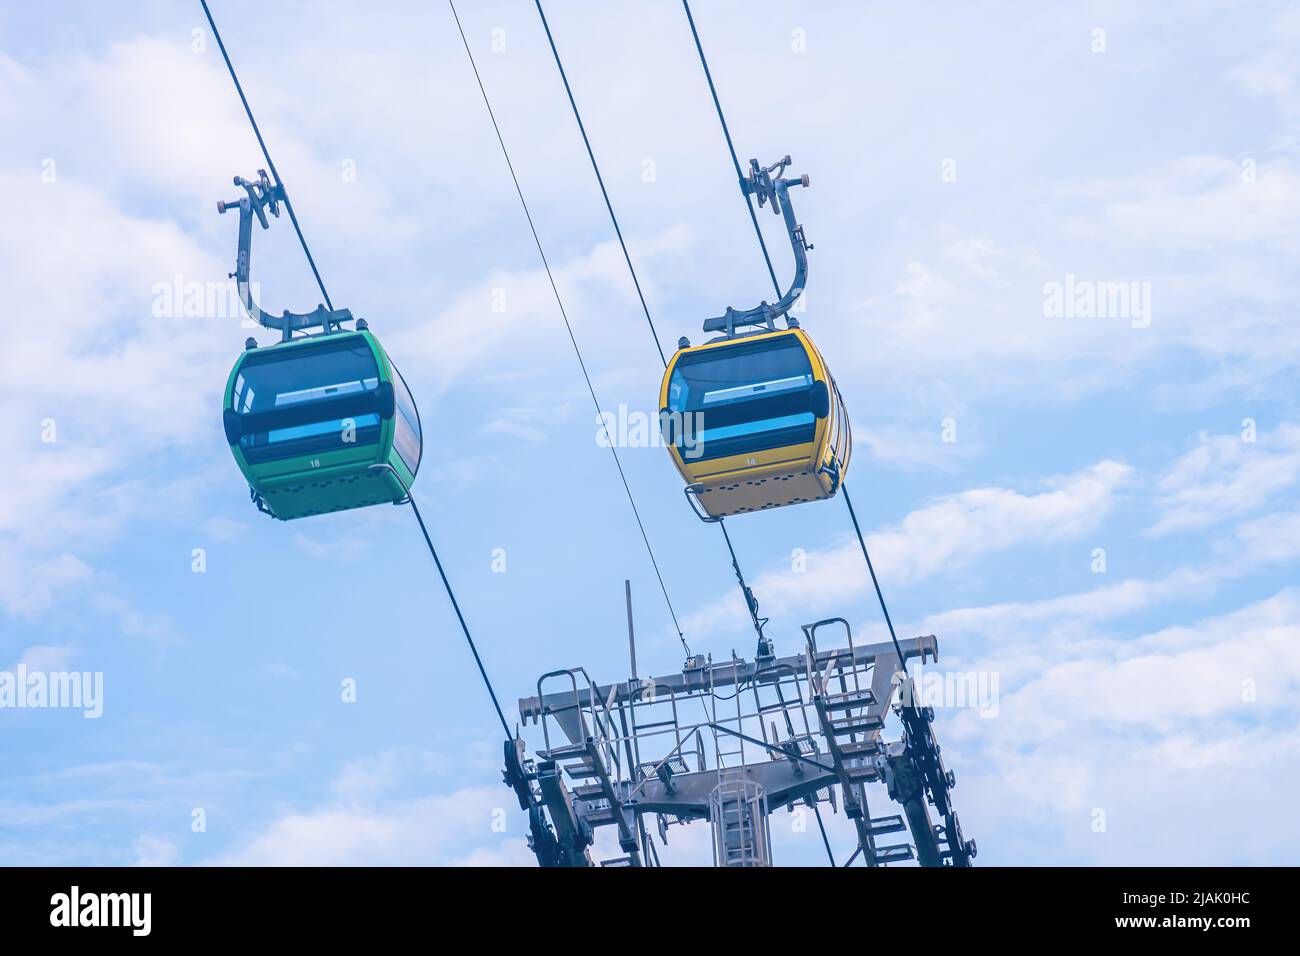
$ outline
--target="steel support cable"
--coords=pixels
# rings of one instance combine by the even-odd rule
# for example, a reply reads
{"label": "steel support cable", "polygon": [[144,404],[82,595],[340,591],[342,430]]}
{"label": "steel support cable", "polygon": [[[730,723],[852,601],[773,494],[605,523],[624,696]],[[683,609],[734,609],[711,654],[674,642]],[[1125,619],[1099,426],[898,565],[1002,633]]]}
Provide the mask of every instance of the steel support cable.
{"label": "steel support cable", "polygon": [[514,736],[510,729],[496,693],[487,672],[450,583],[414,498],[408,491],[407,497],[422,533],[465,637],[468,645],[506,736],[510,741]]}
{"label": "steel support cable", "polygon": [[604,414],[557,286],[537,230],[488,96],[453,0],[448,1],[482,97],[532,235],[589,392],[602,423],[613,458],[679,638],[689,658],[691,653],[670,598],[660,569],[613,440],[604,426]]}
{"label": "steel support cable", "polygon": [[837,866],[825,826],[820,813],[819,807],[814,805],[815,816],[820,832],[828,859],[829,864],[832,868]]}
{"label": "steel support cable", "polygon": [[333,305],[297,218],[295,211],[252,112],[248,101],[210,10],[206,0],[200,0],[201,5],[252,128],[267,164],[275,185],[280,191],[287,211],[296,234],[328,309],[333,312]]}
{"label": "steel support cable", "polygon": [[683,6],[722,130],[749,213],[771,280],[777,295],[781,296],[781,290],[752,201],[744,190],[745,176],[743,172],[729,131],[712,76],[691,11],[688,0],[683,0]]}
{"label": "steel support cable", "polygon": [[718,524],[722,532],[730,554],[733,568],[741,589],[751,621],[759,639],[761,652],[765,636],[763,631],[768,619],[758,617],[758,603],[747,583],[741,570],[735,550],[725,525],[725,519],[719,519]]}
{"label": "steel support cable", "polygon": [[665,369],[667,364],[660,340],[622,233],[620,224],[614,210],[571,87],[540,0],[534,0],[577,124],[617,237],[657,350]]}
{"label": "steel support cable", "polygon": [[[514,738],[451,585],[414,499],[407,488],[406,495],[462,630],[507,739]],[[203,9],[246,113],[277,186],[283,190],[283,185],[265,143],[206,1],[199,0]],[[285,192],[284,201],[305,254],[328,307],[334,309],[287,196]]]}
{"label": "steel support cable", "polygon": [[894,646],[899,658],[901,670],[906,674],[906,660],[899,642],[872,562],[846,485],[841,488],[847,505],[860,548],[864,556],[876,594]]}

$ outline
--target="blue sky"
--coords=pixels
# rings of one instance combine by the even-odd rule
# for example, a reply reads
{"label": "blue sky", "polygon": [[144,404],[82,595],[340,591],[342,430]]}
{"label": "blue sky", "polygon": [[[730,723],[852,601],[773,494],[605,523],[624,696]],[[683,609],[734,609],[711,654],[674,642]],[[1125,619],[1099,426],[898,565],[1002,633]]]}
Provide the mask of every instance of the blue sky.
{"label": "blue sky", "polygon": [[[943,5],[935,12],[888,4],[700,3],[694,9],[742,160],[790,155],[814,183],[795,198],[814,250],[803,322],[830,361],[853,418],[857,448],[849,480],[900,632],[938,635],[942,667],[998,674],[998,716],[943,708],[937,722],[964,826],[987,863],[1274,863],[1294,861],[1300,837],[1287,797],[1300,783],[1300,507],[1300,328],[1295,321],[1300,209],[1300,18],[1284,4],[1195,2],[1172,21],[1161,3]],[[11,480],[0,506],[0,667],[103,672],[105,713],[0,709],[8,759],[0,783],[0,860],[13,863],[528,863],[523,820],[499,777],[499,731],[411,515],[393,507],[278,524],[255,513],[221,435],[221,387],[246,334],[236,317],[157,315],[159,284],[221,281],[233,267],[236,222],[213,207],[263,164],[196,3],[137,4],[129,13],[73,2],[57,17],[22,6],[0,12],[0,282],[9,293],[0,420]],[[672,672],[682,655],[619,482],[448,11],[440,4],[256,4],[218,0],[214,11],[336,303],[366,317],[402,368],[422,409],[427,451],[415,490],[502,698],[530,695],[540,672],[581,663],[603,681],[627,676],[622,580],[633,580],[642,671]],[[770,290],[678,4],[556,2],[546,7],[665,347],[729,304],[746,307]],[[461,14],[603,405],[653,411],[660,373],[656,356],[531,4],[467,3]],[[885,635],[839,500],[738,519],[729,525],[781,654],[800,649],[799,623],[842,614],[869,640]],[[692,648],[717,655],[754,652],[720,537],[691,516],[663,449],[628,448],[622,459]],[[267,309],[309,309],[319,298],[286,221],[255,237],[254,273]],[[1067,280],[1149,289],[1150,316],[1048,316],[1044,289]],[[782,863],[820,863],[821,840],[778,819],[773,834]],[[674,830],[664,860],[707,860],[707,830]],[[841,858],[853,844],[842,816],[830,824]],[[789,252],[769,228],[782,276]]]}

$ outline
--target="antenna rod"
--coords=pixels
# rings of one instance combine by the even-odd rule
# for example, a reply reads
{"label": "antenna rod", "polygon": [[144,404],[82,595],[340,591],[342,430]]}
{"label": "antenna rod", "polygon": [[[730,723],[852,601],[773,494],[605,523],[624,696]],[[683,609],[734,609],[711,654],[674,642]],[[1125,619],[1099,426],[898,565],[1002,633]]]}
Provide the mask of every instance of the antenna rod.
{"label": "antenna rod", "polygon": [[631,593],[630,579],[625,579],[625,597],[627,617],[629,648],[631,669],[630,677],[633,681],[637,679],[637,668]]}

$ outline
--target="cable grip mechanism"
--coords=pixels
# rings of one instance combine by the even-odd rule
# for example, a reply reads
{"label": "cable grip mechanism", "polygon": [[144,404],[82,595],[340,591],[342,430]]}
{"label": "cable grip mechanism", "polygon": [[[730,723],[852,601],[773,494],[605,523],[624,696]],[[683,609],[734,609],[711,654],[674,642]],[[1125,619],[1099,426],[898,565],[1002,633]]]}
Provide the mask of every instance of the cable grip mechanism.
{"label": "cable grip mechanism", "polygon": [[784,173],[791,163],[790,155],[786,155],[779,162],[763,167],[757,159],[750,159],[750,173],[740,179],[740,187],[745,196],[756,198],[760,209],[770,204],[774,214],[783,216],[795,259],[795,275],[787,292],[775,304],[763,300],[758,307],[740,311],[729,306],[723,315],[705,320],[703,327],[706,332],[722,332],[725,338],[736,337],[737,330],[752,326],[765,326],[768,330],[776,331],[776,319],[785,318],[787,328],[798,328],[798,322],[787,314],[805,289],[807,277],[807,252],[814,248],[806,239],[803,227],[796,222],[789,194],[791,187],[810,187],[810,178],[805,174],[793,179],[784,178]]}
{"label": "cable grip mechanism", "polygon": [[259,170],[257,180],[249,180],[239,176],[233,178],[234,185],[243,189],[247,195],[233,202],[219,201],[216,206],[220,215],[236,207],[239,212],[239,227],[236,271],[228,276],[236,279],[241,300],[250,318],[266,327],[281,331],[283,340],[287,342],[295,331],[319,327],[326,332],[342,328],[341,323],[354,319],[349,309],[330,310],[323,303],[310,313],[293,313],[286,309],[278,317],[265,312],[254,299],[250,282],[252,224],[255,217],[263,229],[269,229],[268,211],[278,219],[281,203],[288,203],[282,184],[270,182],[266,170]]}

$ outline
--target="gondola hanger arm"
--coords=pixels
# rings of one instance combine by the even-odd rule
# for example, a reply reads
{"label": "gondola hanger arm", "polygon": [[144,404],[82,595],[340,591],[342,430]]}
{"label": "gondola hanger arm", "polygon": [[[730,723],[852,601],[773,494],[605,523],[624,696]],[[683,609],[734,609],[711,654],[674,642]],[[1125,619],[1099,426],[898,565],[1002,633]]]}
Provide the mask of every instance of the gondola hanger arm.
{"label": "gondola hanger arm", "polygon": [[265,170],[259,170],[258,180],[249,180],[236,175],[233,184],[244,189],[246,196],[234,202],[218,201],[218,212],[223,214],[233,208],[239,209],[238,253],[236,271],[229,276],[236,279],[241,300],[250,318],[266,327],[281,331],[283,340],[288,341],[294,332],[319,327],[326,331],[342,328],[341,323],[353,319],[349,309],[328,310],[323,303],[310,313],[296,313],[286,310],[276,317],[263,310],[254,299],[250,280],[252,229],[254,217],[263,229],[269,229],[268,211],[278,219],[280,204],[287,202],[283,186],[270,181]]}
{"label": "gondola hanger arm", "polygon": [[740,180],[741,191],[748,197],[755,197],[760,208],[770,203],[773,213],[783,216],[795,259],[795,274],[790,286],[777,302],[769,303],[765,300],[756,307],[743,311],[728,307],[723,315],[706,320],[703,327],[706,332],[723,332],[726,338],[735,337],[737,328],[761,324],[772,330],[776,329],[775,320],[786,316],[787,327],[797,327],[798,322],[787,315],[806,287],[808,265],[807,252],[814,247],[806,241],[802,226],[796,221],[789,193],[790,189],[797,186],[810,187],[810,179],[806,174],[794,179],[786,179],[783,174],[792,161],[788,154],[777,163],[764,167],[755,159],[750,159],[750,174]]}

